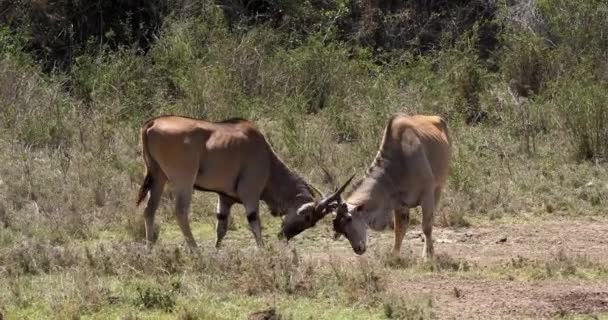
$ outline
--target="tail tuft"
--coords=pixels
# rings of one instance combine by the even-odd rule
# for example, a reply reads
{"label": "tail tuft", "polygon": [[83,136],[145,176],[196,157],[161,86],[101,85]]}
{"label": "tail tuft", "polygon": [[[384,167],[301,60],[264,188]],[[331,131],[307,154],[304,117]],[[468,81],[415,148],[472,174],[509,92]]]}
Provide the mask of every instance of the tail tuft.
{"label": "tail tuft", "polygon": [[140,207],[140,205],[151,189],[153,185],[153,180],[152,175],[148,174],[147,173],[142,184],[139,191],[138,196],[136,203],[136,206]]}

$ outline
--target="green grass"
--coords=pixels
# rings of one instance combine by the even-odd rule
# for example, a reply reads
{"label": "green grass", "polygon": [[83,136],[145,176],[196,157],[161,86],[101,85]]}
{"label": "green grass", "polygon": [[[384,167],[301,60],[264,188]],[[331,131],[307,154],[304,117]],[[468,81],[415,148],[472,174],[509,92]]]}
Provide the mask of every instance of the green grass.
{"label": "green grass", "polygon": [[[0,301],[5,307],[5,316],[9,319],[71,318],[78,315],[87,319],[95,319],[136,314],[138,318],[153,319],[172,318],[183,313],[200,319],[244,319],[246,315],[263,309],[274,308],[281,315],[289,319],[319,318],[324,319],[379,319],[383,311],[379,302],[383,293],[379,291],[367,291],[365,283],[369,281],[348,270],[335,271],[336,275],[326,268],[313,271],[314,263],[302,261],[302,266],[291,267],[283,263],[289,263],[297,256],[282,258],[276,254],[285,250],[256,251],[264,257],[256,258],[250,250],[238,251],[227,249],[228,253],[207,253],[201,257],[184,255],[179,258],[161,248],[156,248],[150,257],[140,256],[144,261],[124,259],[134,253],[135,248],[121,253],[115,249],[106,249],[109,255],[104,257],[100,247],[95,251],[91,251],[92,259],[79,254],[74,264],[63,266],[56,264],[49,272],[41,273],[29,269],[31,273],[4,281]],[[356,281],[342,284],[331,279],[335,276],[344,277]],[[333,284],[326,287],[311,277],[327,278]],[[304,281],[309,281],[320,290],[299,287]],[[282,282],[291,282],[302,276],[306,276],[294,284]],[[260,268],[269,263],[269,269]],[[362,294],[357,299],[352,294]],[[375,266],[368,266],[373,273]],[[174,263],[174,269],[170,269],[170,263]]]}
{"label": "green grass", "polygon": [[[82,315],[80,319],[104,319],[113,318],[125,319],[130,316],[135,316],[139,319],[174,319],[178,317],[188,315],[195,319],[247,319],[246,315],[271,308],[285,319],[384,319],[382,309],[378,308],[371,310],[364,308],[336,306],[326,302],[302,298],[293,298],[278,296],[256,297],[247,297],[231,295],[207,294],[201,294],[185,298],[180,298],[178,302],[180,306],[175,313],[168,313],[157,310],[144,310],[131,304],[121,303],[105,306],[98,312]],[[34,319],[51,318],[58,315],[46,305],[32,305],[22,309],[6,309],[5,319]]]}
{"label": "green grass", "polygon": [[[423,262],[417,249],[411,252],[406,244],[399,259],[389,255],[389,241],[377,242],[364,257],[355,258],[347,243],[323,243],[323,229],[310,230],[311,235],[285,247],[274,239],[268,239],[266,249],[256,248],[248,230],[240,228],[229,233],[232,237],[219,252],[212,248],[213,239],[197,239],[202,246],[201,254],[190,254],[181,246],[182,236],[170,220],[165,233],[152,251],[148,253],[141,244],[134,244],[130,238],[121,238],[120,231],[106,231],[99,239],[85,242],[75,241],[57,246],[32,243],[7,245],[2,248],[3,256],[0,301],[4,308],[2,312],[9,319],[69,318],[75,315],[88,319],[115,318],[127,319],[129,315],[145,319],[165,319],[188,316],[197,319],[212,319],[245,318],[247,314],[271,308],[287,319],[319,318],[324,319],[384,319],[389,316],[396,317],[430,318],[435,311],[432,297],[411,299],[409,293],[396,293],[390,288],[402,281],[468,280],[529,282],[534,281],[605,281],[608,277],[608,269],[604,263],[570,252],[560,251],[550,257],[505,259],[482,267],[468,260],[451,256],[441,244],[436,244],[437,256],[433,263]],[[513,222],[505,221],[506,225],[513,226]]]}

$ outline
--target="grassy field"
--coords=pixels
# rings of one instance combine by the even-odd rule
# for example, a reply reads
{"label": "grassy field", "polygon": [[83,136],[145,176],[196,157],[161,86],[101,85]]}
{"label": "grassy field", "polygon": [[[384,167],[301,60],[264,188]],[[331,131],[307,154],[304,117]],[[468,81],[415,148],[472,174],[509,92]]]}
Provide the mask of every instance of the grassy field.
{"label": "grassy field", "polygon": [[[163,19],[149,45],[142,45],[128,31],[146,35],[118,11],[79,3],[83,19],[68,19],[70,1],[0,4],[0,168],[0,319],[246,319],[253,313],[272,310],[278,319],[608,319],[608,218],[606,207],[608,200],[608,34],[608,6],[602,1],[573,2],[565,0],[510,1],[475,1],[426,8],[414,0],[392,5],[381,1],[378,7],[357,0],[269,2],[270,21],[233,4],[218,6],[209,1],[182,0],[149,16]],[[261,205],[265,248],[256,248],[241,207],[235,207],[222,250],[214,249],[216,195],[195,193],[190,220],[202,252],[188,253],[175,220],[170,188],[165,192],[157,217],[159,241],[151,252],[143,244],[142,209],[134,208],[135,196],[143,177],[139,128],[148,117],[170,113],[215,120],[238,116],[251,119],[266,136],[283,161],[325,193],[335,187],[324,168],[340,181],[355,173],[360,177],[375,156],[383,127],[392,112],[439,114],[447,119],[454,146],[448,185],[434,220],[436,261],[426,263],[421,260],[420,211],[415,209],[401,256],[391,257],[392,232],[371,233],[367,253],[356,257],[346,240],[333,241],[330,218],[286,244],[276,238],[280,223]],[[94,18],[104,9],[106,25],[98,26]],[[136,12],[155,10],[156,0]]]}
{"label": "grassy field", "polygon": [[[563,318],[602,319],[608,316],[607,298],[608,262],[603,254],[606,243],[602,238],[608,230],[608,220],[599,217],[557,218],[521,216],[516,220],[507,218],[495,220],[475,219],[470,227],[436,229],[438,255],[434,263],[423,263],[419,257],[422,248],[419,226],[414,226],[408,234],[403,255],[397,259],[389,254],[391,234],[373,234],[370,251],[361,257],[355,257],[346,241],[329,242],[329,225],[323,225],[287,246],[268,236],[268,246],[263,249],[256,248],[248,231],[241,227],[229,233],[224,250],[215,251],[209,222],[199,220],[194,224],[195,236],[202,241],[202,254],[188,254],[181,246],[181,233],[167,222],[160,243],[152,252],[126,238],[122,230],[109,230],[92,239],[56,245],[45,242],[24,241],[3,246],[2,312],[7,319],[73,318],[100,319],[243,319],[255,312],[272,309],[283,319],[362,319],[493,318]],[[265,230],[269,231],[278,226],[267,221]]]}

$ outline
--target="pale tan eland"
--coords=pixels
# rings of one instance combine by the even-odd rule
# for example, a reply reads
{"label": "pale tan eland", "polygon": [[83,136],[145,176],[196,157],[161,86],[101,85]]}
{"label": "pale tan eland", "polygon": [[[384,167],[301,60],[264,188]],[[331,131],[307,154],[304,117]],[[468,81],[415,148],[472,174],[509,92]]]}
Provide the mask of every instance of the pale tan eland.
{"label": "pale tan eland", "polygon": [[178,116],[161,116],[146,121],[141,130],[141,134],[146,173],[137,198],[138,207],[149,194],[147,205],[144,211],[146,239],[150,246],[153,239],[152,230],[155,214],[166,183],[171,183],[175,193],[175,213],[178,224],[190,249],[197,247],[190,228],[188,216],[193,190],[218,193],[216,236],[216,247],[220,247],[221,242],[227,231],[227,225],[231,207],[237,202],[244,205],[248,223],[258,246],[263,245],[259,214],[259,200],[265,201],[273,216],[284,216],[283,223],[289,226],[281,228],[289,234],[280,233],[279,237],[291,238],[302,231],[313,226],[312,216],[324,215],[333,199],[340,196],[335,193],[320,201],[315,201],[314,192],[320,193],[284,164],[274,152],[263,135],[251,122],[241,119],[231,119],[220,122],[213,122]]}
{"label": "pale tan eland", "polygon": [[434,213],[447,180],[451,153],[451,144],[446,123],[440,116],[432,116],[395,114],[390,117],[384,131],[384,135],[377,155],[362,180],[353,187],[353,191],[344,200],[340,198],[336,216],[332,223],[337,238],[342,234],[348,239],[355,253],[362,254],[366,251],[367,228],[378,231],[394,226],[394,238],[393,253],[399,254],[409,220],[409,209],[421,205],[423,217],[422,226],[425,243],[422,254],[426,258],[433,258],[432,226]]}

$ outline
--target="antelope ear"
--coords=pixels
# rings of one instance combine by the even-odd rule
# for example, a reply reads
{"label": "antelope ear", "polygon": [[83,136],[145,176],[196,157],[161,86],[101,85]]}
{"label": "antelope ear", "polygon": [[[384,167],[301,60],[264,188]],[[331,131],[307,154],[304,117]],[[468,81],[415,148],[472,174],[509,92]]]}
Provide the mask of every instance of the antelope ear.
{"label": "antelope ear", "polygon": [[347,214],[348,212],[348,207],[346,203],[338,203],[335,211],[340,215],[341,214]]}

